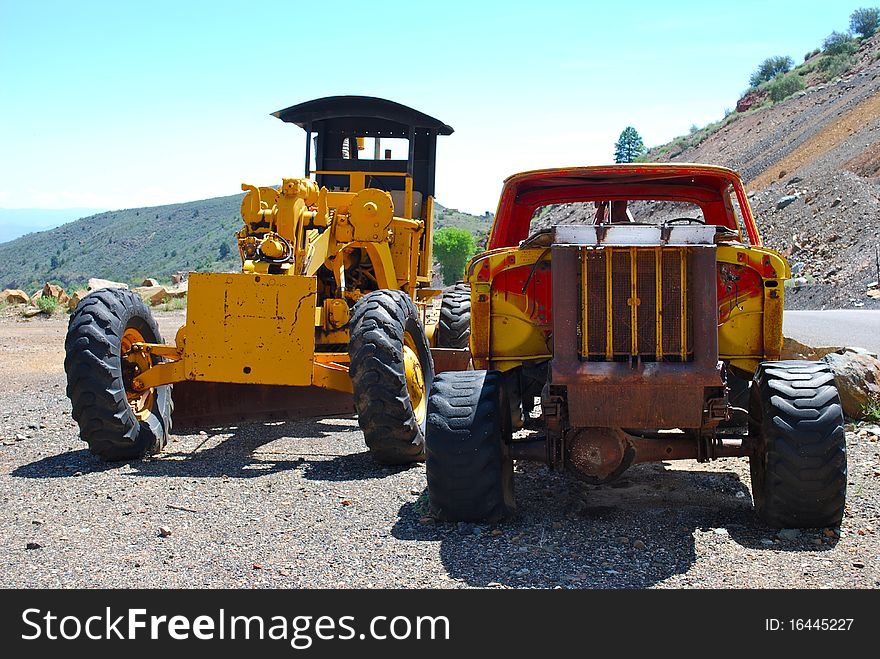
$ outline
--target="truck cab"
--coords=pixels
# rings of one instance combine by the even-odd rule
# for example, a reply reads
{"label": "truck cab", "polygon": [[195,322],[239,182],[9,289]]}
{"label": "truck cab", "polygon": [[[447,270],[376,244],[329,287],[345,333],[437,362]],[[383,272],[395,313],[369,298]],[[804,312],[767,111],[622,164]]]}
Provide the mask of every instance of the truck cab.
{"label": "truck cab", "polygon": [[[468,387],[477,410],[487,395],[504,419],[493,432],[500,438],[493,515],[504,515],[513,500],[509,463],[516,459],[540,461],[593,483],[611,482],[633,464],[649,461],[747,456],[751,459],[756,507],[767,521],[792,526],[838,522],[843,509],[839,468],[843,421],[832,378],[824,366],[807,362],[780,362],[784,284],[791,272],[782,255],[764,247],[739,175],[728,168],[707,165],[649,163],[540,170],[516,174],[505,181],[486,251],[470,260],[465,277],[471,288],[471,350],[478,375],[450,374],[437,380],[431,402]],[[428,429],[428,479],[439,509],[467,516],[477,509],[486,515],[485,491],[478,506],[447,486],[444,455],[453,441],[442,419]],[[812,457],[796,465],[779,462],[780,447],[812,456],[812,441],[835,447],[833,462],[818,483]],[[543,431],[526,439],[512,434],[529,420]],[[812,508],[801,500],[834,491],[833,496]],[[817,440],[808,422],[823,418],[822,440]],[[489,429],[479,428],[472,436],[485,437]],[[791,430],[779,435],[780,423]]]}

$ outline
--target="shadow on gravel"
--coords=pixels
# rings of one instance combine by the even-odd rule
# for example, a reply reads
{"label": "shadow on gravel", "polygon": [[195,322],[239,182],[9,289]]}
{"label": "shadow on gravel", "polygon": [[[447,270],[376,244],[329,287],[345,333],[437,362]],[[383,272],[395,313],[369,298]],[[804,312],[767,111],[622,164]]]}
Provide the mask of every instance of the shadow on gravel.
{"label": "shadow on gravel", "polygon": [[[134,476],[254,478],[288,470],[301,469],[305,478],[318,481],[348,481],[384,478],[404,470],[409,467],[391,468],[378,465],[366,451],[353,454],[333,454],[309,452],[309,441],[346,432],[360,432],[358,426],[342,426],[318,419],[292,422],[243,424],[238,427],[207,429],[194,450],[175,450],[181,443],[173,442],[159,455],[148,459],[111,463],[104,462],[85,449],[47,457],[19,467],[12,472],[13,476],[27,478],[62,478],[117,469],[127,466],[132,470],[124,475]],[[260,449],[275,441],[291,438],[298,442],[294,450],[287,445],[283,451],[275,452]]]}
{"label": "shadow on gravel", "polygon": [[497,525],[436,523],[426,515],[427,494],[401,508],[392,535],[401,540],[440,541],[440,557],[450,577],[476,587],[494,586],[552,588],[647,588],[677,574],[685,574],[696,560],[695,539],[697,532],[707,534],[707,542],[736,542],[747,548],[763,550],[818,550],[804,538],[793,542],[777,540],[775,531],[759,525],[748,490],[735,473],[667,469],[663,463],[634,466],[622,479],[610,485],[590,486],[537,465],[527,465],[514,478],[518,511],[513,518]]}
{"label": "shadow on gravel", "polygon": [[15,477],[37,479],[75,477],[87,473],[92,473],[113,470],[126,463],[113,463],[103,462],[90,453],[88,449],[82,449],[43,458],[16,468],[10,474]]}

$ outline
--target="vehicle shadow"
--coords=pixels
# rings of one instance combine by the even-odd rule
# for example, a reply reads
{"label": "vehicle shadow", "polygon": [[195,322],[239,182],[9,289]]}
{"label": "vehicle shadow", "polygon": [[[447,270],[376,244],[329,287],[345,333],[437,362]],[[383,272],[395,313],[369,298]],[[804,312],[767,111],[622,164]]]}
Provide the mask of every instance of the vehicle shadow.
{"label": "vehicle shadow", "polygon": [[[352,481],[388,477],[409,467],[384,467],[376,463],[366,450],[353,453],[348,450],[354,441],[364,443],[357,424],[335,424],[332,418],[270,423],[249,423],[234,427],[205,429],[204,434],[175,437],[161,454],[144,459],[110,463],[103,461],[85,449],[49,456],[19,467],[12,472],[13,476],[25,478],[63,478],[129,467],[127,475],[138,476],[254,478],[277,472],[301,469],[305,478],[318,481]],[[349,433],[357,435],[336,450],[320,440]]]}
{"label": "vehicle shadow", "polygon": [[436,522],[428,515],[426,491],[417,502],[403,505],[391,534],[400,540],[440,542],[440,556],[450,578],[478,587],[555,588],[646,588],[687,572],[697,559],[696,537],[702,534],[701,542],[719,543],[732,541],[752,550],[813,551],[833,548],[834,541],[817,548],[806,537],[789,542],[776,538],[777,531],[762,525],[756,517],[748,489],[734,472],[713,472],[670,469],[661,463],[635,466],[616,483],[591,487],[568,475],[555,473],[540,465],[525,464],[516,475],[515,484],[518,509],[514,517],[498,525]]}

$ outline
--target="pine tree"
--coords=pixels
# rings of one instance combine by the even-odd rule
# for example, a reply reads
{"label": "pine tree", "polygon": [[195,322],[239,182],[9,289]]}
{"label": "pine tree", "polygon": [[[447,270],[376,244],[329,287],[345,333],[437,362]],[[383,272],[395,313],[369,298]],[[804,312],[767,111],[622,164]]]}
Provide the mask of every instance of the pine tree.
{"label": "pine tree", "polygon": [[645,153],[646,149],[641,137],[634,127],[629,126],[623,130],[614,146],[615,150],[614,157],[616,163],[631,163]]}

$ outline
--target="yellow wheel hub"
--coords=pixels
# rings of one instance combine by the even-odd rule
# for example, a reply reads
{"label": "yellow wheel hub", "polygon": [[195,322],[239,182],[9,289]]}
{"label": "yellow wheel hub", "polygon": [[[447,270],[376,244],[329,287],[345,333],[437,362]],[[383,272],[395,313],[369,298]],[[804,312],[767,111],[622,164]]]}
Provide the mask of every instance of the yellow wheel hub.
{"label": "yellow wheel hub", "polygon": [[143,392],[132,391],[131,386],[131,381],[153,366],[152,359],[145,351],[132,349],[133,345],[137,343],[146,343],[143,335],[137,330],[133,328],[126,328],[121,339],[121,358],[123,362],[123,371],[129,376],[124,378],[126,386],[126,395],[130,406],[139,420],[144,420],[150,413],[154,402],[155,392],[152,388]]}
{"label": "yellow wheel hub", "polygon": [[426,415],[427,395],[423,372],[414,341],[409,335],[405,333],[403,350],[406,384],[413,411],[418,423],[422,424]]}

